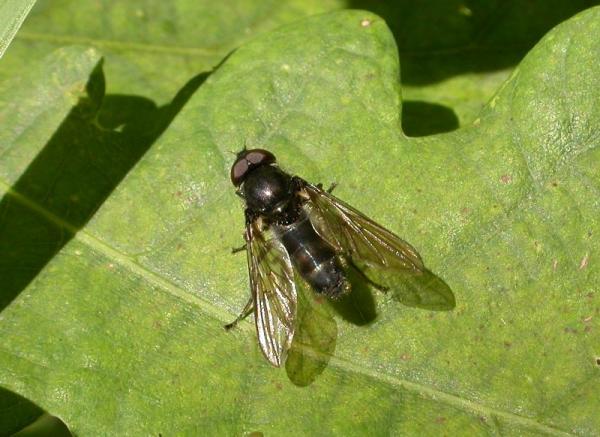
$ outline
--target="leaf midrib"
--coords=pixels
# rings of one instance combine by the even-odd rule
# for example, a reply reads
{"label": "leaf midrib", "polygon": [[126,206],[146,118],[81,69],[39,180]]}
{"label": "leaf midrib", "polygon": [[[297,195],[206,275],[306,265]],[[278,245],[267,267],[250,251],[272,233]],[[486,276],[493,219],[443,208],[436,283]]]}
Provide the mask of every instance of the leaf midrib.
{"label": "leaf midrib", "polygon": [[[73,238],[117,263],[123,267],[176,298],[198,307],[210,316],[224,324],[230,321],[233,315],[210,302],[186,290],[133,260],[125,254],[111,247],[98,238],[88,233],[84,230],[79,230],[73,225],[49,211],[35,202],[12,189],[4,180],[0,179],[0,186],[5,189],[5,196],[9,195],[26,207],[39,214],[56,225],[64,228],[73,234]],[[367,366],[356,364],[338,356],[330,356],[329,364],[349,374],[358,374],[395,387],[399,387],[429,399],[443,403],[462,410],[481,414],[492,417],[501,417],[511,423],[555,435],[573,435],[564,431],[516,414],[484,405],[443,391],[432,387],[417,383],[373,369]],[[246,321],[239,327],[249,333],[254,331],[250,323]]]}
{"label": "leaf midrib", "polygon": [[33,41],[46,41],[62,45],[65,44],[92,45],[93,46],[110,48],[118,50],[133,50],[150,52],[155,53],[163,53],[176,54],[188,56],[212,56],[222,55],[225,48],[216,47],[211,49],[206,48],[173,46],[165,45],[122,41],[116,40],[107,40],[81,36],[61,35],[54,35],[49,33],[25,31],[20,31],[17,35],[15,39],[19,39]]}

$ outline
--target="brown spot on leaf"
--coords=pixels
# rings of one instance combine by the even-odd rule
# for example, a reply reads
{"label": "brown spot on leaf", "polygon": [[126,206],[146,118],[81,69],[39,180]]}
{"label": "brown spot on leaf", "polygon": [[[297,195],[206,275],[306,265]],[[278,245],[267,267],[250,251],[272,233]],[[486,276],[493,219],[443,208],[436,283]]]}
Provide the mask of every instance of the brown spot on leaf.
{"label": "brown spot on leaf", "polygon": [[512,343],[508,341],[504,341],[503,344],[505,347],[505,348],[509,349],[512,345]]}
{"label": "brown spot on leaf", "polygon": [[582,259],[580,263],[579,268],[580,270],[585,269],[588,265],[589,259],[589,255],[587,252],[584,257]]}
{"label": "brown spot on leaf", "polygon": [[404,361],[409,361],[411,360],[411,356],[408,354],[402,354],[400,357],[401,360]]}
{"label": "brown spot on leaf", "polygon": [[512,181],[512,177],[509,175],[502,175],[500,179],[500,181],[504,184],[510,184]]}
{"label": "brown spot on leaf", "polygon": [[446,418],[441,416],[440,416],[435,419],[435,423],[440,424],[444,424],[446,422]]}

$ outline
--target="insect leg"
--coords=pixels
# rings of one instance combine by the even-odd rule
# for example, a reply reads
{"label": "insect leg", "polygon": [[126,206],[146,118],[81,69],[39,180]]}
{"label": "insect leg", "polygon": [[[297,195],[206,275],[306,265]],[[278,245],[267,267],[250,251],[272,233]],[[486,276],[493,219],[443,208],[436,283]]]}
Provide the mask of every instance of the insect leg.
{"label": "insect leg", "polygon": [[[334,181],[326,191],[327,193],[331,194],[333,190],[337,187],[338,184],[335,182]],[[316,186],[320,189],[323,189],[323,185],[322,183],[318,183]]]}
{"label": "insect leg", "polygon": [[224,325],[225,330],[229,330],[235,327],[239,321],[245,319],[248,315],[252,313],[253,309],[253,301],[252,296],[248,301],[244,307],[242,311],[234,321],[228,324]]}
{"label": "insect leg", "polygon": [[348,258],[347,261],[350,267],[354,269],[362,278],[364,281],[370,285],[378,290],[384,292],[386,292],[390,289],[387,287],[377,283],[372,280],[355,264],[351,258]]}
{"label": "insect leg", "polygon": [[232,248],[231,251],[232,254],[235,254],[242,251],[246,250],[247,246],[246,242],[245,244],[239,247]]}

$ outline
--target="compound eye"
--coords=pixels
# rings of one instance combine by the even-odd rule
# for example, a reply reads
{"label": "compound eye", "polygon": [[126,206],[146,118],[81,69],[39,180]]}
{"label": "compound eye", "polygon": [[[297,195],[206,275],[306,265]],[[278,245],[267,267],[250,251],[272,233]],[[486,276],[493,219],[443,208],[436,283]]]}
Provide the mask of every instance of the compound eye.
{"label": "compound eye", "polygon": [[244,158],[242,158],[237,160],[234,164],[231,169],[231,180],[234,186],[240,186],[245,176],[249,169],[249,162]]}
{"label": "compound eye", "polygon": [[275,162],[275,158],[273,154],[265,150],[261,149],[255,149],[247,151],[246,156],[246,160],[250,162],[251,164],[256,165],[263,164],[267,165]]}
{"label": "compound eye", "polygon": [[249,171],[254,168],[261,165],[268,165],[276,162],[275,156],[271,153],[262,149],[253,149],[251,150],[245,150],[239,153],[235,163],[232,167],[230,176],[232,182],[236,187],[241,185]]}

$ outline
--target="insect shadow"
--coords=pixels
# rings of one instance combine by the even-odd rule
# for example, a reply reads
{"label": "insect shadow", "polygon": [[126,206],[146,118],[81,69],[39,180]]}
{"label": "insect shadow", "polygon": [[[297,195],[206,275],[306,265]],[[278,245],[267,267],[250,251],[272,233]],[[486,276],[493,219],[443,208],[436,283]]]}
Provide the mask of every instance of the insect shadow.
{"label": "insect shadow", "polygon": [[306,285],[299,287],[298,294],[297,327],[285,364],[286,373],[291,382],[300,387],[304,387],[312,384],[328,365],[329,361],[335,350],[338,330],[331,308],[327,303],[327,299],[321,296],[317,296]]}
{"label": "insect shadow", "polygon": [[299,279],[296,284],[300,284],[298,293],[297,328],[285,364],[286,373],[291,382],[298,386],[303,387],[310,385],[319,377],[326,368],[332,355],[335,351],[338,330],[334,312],[350,323],[360,326],[365,325],[373,321],[376,317],[374,297],[365,280],[356,272],[348,271],[348,278],[352,285],[353,291],[337,301],[330,301],[322,295],[318,295]]}
{"label": "insect shadow", "polygon": [[347,269],[347,273],[349,281],[352,285],[352,292],[345,295],[340,299],[336,301],[330,301],[329,303],[334,310],[344,319],[350,323],[359,326],[367,325],[376,319],[376,314],[375,301],[372,291],[364,278],[353,269]]}
{"label": "insect shadow", "polygon": [[[334,312],[350,323],[359,326],[366,325],[374,321],[377,315],[375,306],[374,291],[363,275],[349,268],[347,274],[353,291],[335,302],[317,295],[304,284],[298,290],[297,328],[285,365],[286,372],[291,382],[298,386],[303,387],[310,385],[323,373],[335,351],[338,330]],[[386,295],[406,306],[432,311],[449,311],[455,308],[456,303],[454,294],[450,288],[443,280],[428,269],[424,269],[421,275],[400,275],[396,273],[390,276],[384,272],[374,271],[364,268],[370,275],[387,284]]]}
{"label": "insect shadow", "polygon": [[[398,273],[390,274],[384,271],[372,270],[365,266],[361,266],[361,272],[368,272],[368,277],[377,278],[373,282],[381,284],[379,288],[385,288],[384,293],[389,295],[395,300],[406,306],[435,311],[449,311],[455,307],[455,298],[451,289],[442,279],[426,268],[419,275]],[[358,326],[366,325],[375,320],[377,314],[373,294],[373,288],[365,278],[365,273],[360,274],[352,269],[348,269],[347,273],[352,286],[352,292],[337,301],[330,301],[330,305],[334,308],[337,313],[347,321]]]}

